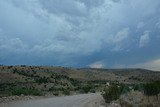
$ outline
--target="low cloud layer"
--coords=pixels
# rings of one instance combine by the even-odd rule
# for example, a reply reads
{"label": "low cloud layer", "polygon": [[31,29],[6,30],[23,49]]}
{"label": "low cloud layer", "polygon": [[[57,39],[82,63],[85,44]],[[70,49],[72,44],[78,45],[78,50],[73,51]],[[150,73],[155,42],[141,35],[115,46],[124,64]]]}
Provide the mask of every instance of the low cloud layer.
{"label": "low cloud layer", "polygon": [[155,59],[157,60],[153,60],[146,62],[140,63],[134,64],[136,65],[132,65],[129,67],[136,68],[144,68],[156,71],[160,71],[160,59]]}
{"label": "low cloud layer", "polygon": [[105,66],[103,62],[104,61],[99,61],[92,63],[88,66],[91,68],[104,68]]}
{"label": "low cloud layer", "polygon": [[160,44],[160,14],[160,0],[127,0],[129,1],[123,0],[65,0],[61,1],[57,0],[1,0],[0,3],[0,64],[8,64],[46,65],[57,65],[79,67],[85,67],[93,63],[98,61],[103,60],[104,65],[108,64],[102,67],[114,67],[114,65],[118,65],[125,64],[127,67],[130,64],[134,64],[152,60],[156,58],[159,59],[160,50],[158,49]]}

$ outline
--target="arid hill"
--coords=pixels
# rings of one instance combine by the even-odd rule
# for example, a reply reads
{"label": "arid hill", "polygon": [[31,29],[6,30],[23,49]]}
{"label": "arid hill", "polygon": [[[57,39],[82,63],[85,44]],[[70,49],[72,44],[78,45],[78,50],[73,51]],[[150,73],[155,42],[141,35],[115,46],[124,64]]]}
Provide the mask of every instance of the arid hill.
{"label": "arid hill", "polygon": [[85,68],[74,68],[60,67],[42,66],[28,66],[23,65],[19,66],[0,66],[0,82],[6,83],[7,82],[12,83],[16,81],[23,82],[24,80],[24,83],[27,79],[31,79],[29,80],[32,81],[32,76],[33,76],[37,75],[49,77],[53,74],[51,73],[55,73],[59,75],[64,75],[77,80],[85,81],[100,80],[117,81],[126,83],[143,82],[155,81],[160,80],[160,72],[143,69],[103,69]]}
{"label": "arid hill", "polygon": [[72,68],[62,67],[40,66],[27,66],[23,65],[19,66],[2,66],[1,64],[0,69],[0,96],[17,95],[26,94],[24,95],[29,95],[54,94],[54,95],[75,93],[82,93],[93,92],[103,90],[107,83],[116,82],[126,84],[132,84],[143,83],[147,82],[160,80],[160,72],[158,72],[142,69],[103,69],[81,68]]}

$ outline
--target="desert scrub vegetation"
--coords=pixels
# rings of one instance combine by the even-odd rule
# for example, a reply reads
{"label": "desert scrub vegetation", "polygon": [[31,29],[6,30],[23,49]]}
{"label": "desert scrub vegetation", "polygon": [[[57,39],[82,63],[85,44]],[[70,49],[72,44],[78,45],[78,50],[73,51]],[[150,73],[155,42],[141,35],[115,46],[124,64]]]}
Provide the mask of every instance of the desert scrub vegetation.
{"label": "desert scrub vegetation", "polygon": [[[117,71],[115,72],[109,71],[108,73],[105,69],[103,70],[107,72],[99,72],[102,70],[96,69],[76,69],[61,67],[54,67],[34,66],[24,66],[26,65],[18,66],[3,66],[3,64],[0,68],[0,96],[5,96],[12,95],[13,92],[18,94],[20,94],[16,92],[16,90],[20,90],[21,94],[27,95],[29,94],[36,95],[31,93],[32,91],[34,94],[34,90],[38,90],[42,92],[43,93],[57,95],[66,94],[66,95],[74,93],[89,93],[100,92],[104,90],[104,89],[107,85],[107,83],[112,83],[110,84],[115,85],[113,84],[119,82],[119,80],[111,80],[107,78],[110,77],[110,74],[116,74],[111,76],[115,76],[119,77],[116,79],[120,79],[127,74],[127,79],[128,77],[128,70],[126,73],[125,71],[121,72]],[[138,84],[132,85],[125,85],[125,83],[121,84],[115,84],[116,85],[117,85],[119,91],[116,92],[120,93],[120,95],[125,93],[129,91],[131,89],[128,87],[132,87],[132,89],[137,90],[143,92],[144,88],[143,89],[144,85],[143,84],[137,85]],[[134,81],[136,80],[132,77],[140,78],[135,75],[133,77],[129,75],[130,79]],[[111,99],[115,99],[115,97],[110,95]],[[153,78],[155,74],[158,76],[157,73],[153,73]],[[105,93],[106,91],[110,89],[105,89]],[[147,89],[145,92],[147,96]],[[114,92],[112,91],[108,91],[112,93]],[[21,89],[15,89],[17,88],[17,87]],[[136,82],[138,81],[137,79]]]}
{"label": "desert scrub vegetation", "polygon": [[123,107],[155,107],[159,107],[160,103],[159,97],[160,93],[160,82],[158,81],[154,82],[153,82],[141,84],[113,84],[107,87],[104,91],[103,96],[107,104],[111,104],[116,101],[117,102]]}
{"label": "desert scrub vegetation", "polygon": [[133,107],[133,105],[126,101],[120,99],[119,103],[120,101],[120,106],[123,107]]}
{"label": "desert scrub vegetation", "polygon": [[149,101],[149,96],[156,96],[158,100],[158,95],[160,92],[160,81],[155,81],[157,82],[148,83],[144,84],[144,93],[147,97],[148,95],[148,99]]}
{"label": "desert scrub vegetation", "polygon": [[91,92],[91,89],[93,89],[93,86],[88,84],[85,85],[81,87],[81,90],[80,88],[81,93],[86,93]]}
{"label": "desert scrub vegetation", "polygon": [[70,95],[70,90],[64,90],[63,93],[65,95]]}
{"label": "desert scrub vegetation", "polygon": [[121,93],[120,92],[120,88],[116,85],[112,85],[108,87],[104,90],[103,98],[104,98],[106,103],[110,103],[112,101],[119,99]]}
{"label": "desert scrub vegetation", "polygon": [[104,89],[104,93],[102,95],[105,100],[106,103],[111,103],[111,102],[119,99],[121,95],[126,93],[130,92],[131,89],[130,89],[128,85],[122,84],[111,84],[111,85]]}
{"label": "desert scrub vegetation", "polygon": [[17,96],[24,95],[28,95],[41,96],[42,94],[42,92],[40,90],[27,88],[23,88],[19,87],[21,88],[15,88],[11,90],[12,95],[19,95]]}
{"label": "desert scrub vegetation", "polygon": [[[4,84],[0,84],[0,96],[3,97],[7,96],[18,95],[18,96],[21,95],[31,95],[38,96],[42,95],[42,90],[40,90],[37,88],[33,86],[31,85],[33,84],[27,83],[2,83]],[[31,86],[26,86],[29,85]]]}

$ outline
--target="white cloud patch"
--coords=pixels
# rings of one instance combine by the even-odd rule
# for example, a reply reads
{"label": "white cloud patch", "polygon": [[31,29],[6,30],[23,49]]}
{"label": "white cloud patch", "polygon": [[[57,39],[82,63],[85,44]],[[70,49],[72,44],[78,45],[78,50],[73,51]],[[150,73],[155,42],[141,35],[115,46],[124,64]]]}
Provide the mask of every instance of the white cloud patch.
{"label": "white cloud patch", "polygon": [[114,45],[113,46],[112,50],[114,51],[118,51],[123,50],[124,45],[123,47],[124,43],[125,45],[125,40],[126,42],[129,38],[129,30],[130,32],[129,28],[124,28],[122,29],[115,34],[116,35],[111,35],[107,38],[105,39],[106,43],[110,44]]}
{"label": "white cloud patch", "polygon": [[25,51],[25,48],[26,50],[28,46],[25,44],[23,42],[20,38],[15,38],[11,39],[7,40],[9,39],[6,40],[6,38],[0,38],[0,48],[1,52],[5,52],[2,50],[5,50],[6,52],[6,50],[13,53],[16,52],[17,53]]}
{"label": "white cloud patch", "polygon": [[160,18],[158,22],[157,20],[156,27],[158,27],[160,30]]}
{"label": "white cloud patch", "polygon": [[142,63],[138,63],[134,65],[130,65],[129,67],[134,68],[142,68],[156,71],[160,71],[160,59],[157,59],[149,61]]}
{"label": "white cloud patch", "polygon": [[129,28],[125,28],[120,31],[114,36],[113,41],[115,43],[121,42],[126,39],[128,38],[129,34]]}
{"label": "white cloud patch", "polygon": [[149,43],[150,39],[150,31],[145,31],[143,35],[141,35],[139,43],[139,47],[141,48],[144,47]]}
{"label": "white cloud patch", "polygon": [[50,12],[54,14],[61,14],[77,16],[81,16],[86,15],[87,10],[85,4],[82,2],[81,2],[74,0],[64,0],[63,2],[58,0],[53,0],[55,1],[51,0],[45,1],[44,0],[40,0],[42,4],[42,6]]}
{"label": "white cloud patch", "polygon": [[101,61],[97,61],[89,65],[90,68],[104,68],[105,66],[103,62]]}
{"label": "white cloud patch", "polygon": [[145,23],[143,22],[139,22],[137,26],[137,29],[140,29],[144,27],[145,25]]}
{"label": "white cloud patch", "polygon": [[[9,56],[13,56],[12,57],[13,58],[17,59],[16,58],[15,56],[14,58],[14,55],[21,56],[19,55],[25,54],[25,58],[28,54],[28,45],[24,44],[22,40],[19,38],[14,38],[10,39],[3,37],[3,39],[0,35],[0,59],[5,59],[6,60]],[[11,61],[11,58],[10,59]]]}

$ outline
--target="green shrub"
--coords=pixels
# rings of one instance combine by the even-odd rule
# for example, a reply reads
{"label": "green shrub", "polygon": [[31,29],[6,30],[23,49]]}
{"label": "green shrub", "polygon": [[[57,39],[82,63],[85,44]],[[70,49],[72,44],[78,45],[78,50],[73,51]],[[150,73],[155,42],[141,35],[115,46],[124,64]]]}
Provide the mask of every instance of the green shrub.
{"label": "green shrub", "polygon": [[23,88],[16,88],[11,91],[12,95],[18,95],[18,96],[23,94],[24,95],[33,95],[38,96],[42,95],[41,91],[35,89]]}
{"label": "green shrub", "polygon": [[109,86],[106,90],[105,88],[105,93],[103,95],[104,98],[106,103],[110,103],[111,101],[119,99],[120,95],[121,95],[120,88],[116,85],[113,85]]}
{"label": "green shrub", "polygon": [[97,91],[95,89],[91,89],[90,91],[91,93],[95,93]]}
{"label": "green shrub", "polygon": [[37,77],[39,78],[35,78],[36,83],[46,83],[50,82],[50,79],[46,77]]}
{"label": "green shrub", "polygon": [[64,87],[60,86],[54,86],[50,88],[49,87],[49,91],[64,91],[66,89]]}
{"label": "green shrub", "polygon": [[144,87],[144,94],[148,95],[149,96],[155,95],[158,94],[159,90],[158,92],[158,88],[157,85],[152,83],[147,83],[149,84],[145,84]]}
{"label": "green shrub", "polygon": [[160,82],[154,82],[152,83],[148,83],[144,85],[144,94],[148,96],[157,96],[158,99],[158,95],[160,92]]}
{"label": "green shrub", "polygon": [[121,107],[133,107],[133,105],[128,102],[124,101],[125,100],[120,100],[120,103]]}
{"label": "green shrub", "polygon": [[13,94],[9,91],[0,91],[0,97],[11,96]]}
{"label": "green shrub", "polygon": [[65,95],[70,95],[70,91],[68,90],[64,90],[63,93]]}
{"label": "green shrub", "polygon": [[121,95],[122,94],[126,94],[124,93],[130,92],[130,90],[129,86],[125,84],[121,84],[119,87]]}
{"label": "green shrub", "polygon": [[86,93],[90,92],[90,91],[93,87],[92,86],[88,84],[89,85],[84,85],[82,88],[82,92]]}
{"label": "green shrub", "polygon": [[52,95],[58,96],[59,94],[59,92],[57,91],[52,93],[54,94]]}

